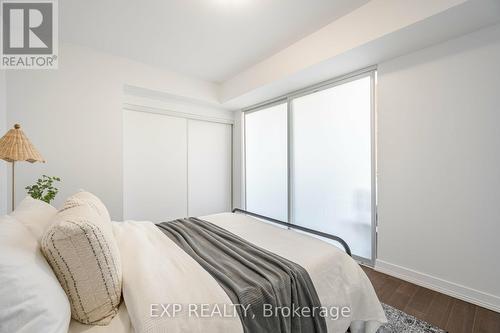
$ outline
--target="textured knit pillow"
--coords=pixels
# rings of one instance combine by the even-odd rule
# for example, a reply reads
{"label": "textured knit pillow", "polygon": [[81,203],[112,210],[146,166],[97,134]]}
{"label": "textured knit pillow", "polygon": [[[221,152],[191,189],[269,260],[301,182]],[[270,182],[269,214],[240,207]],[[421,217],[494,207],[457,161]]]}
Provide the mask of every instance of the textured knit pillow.
{"label": "textured knit pillow", "polygon": [[[110,217],[108,210],[99,198],[91,193],[83,190],[81,190],[78,192],[69,198],[68,198],[66,202],[72,201],[73,202],[77,201],[78,202],[84,202],[90,205],[98,214],[104,218],[109,221]],[[111,224],[106,222],[106,226],[111,230]]]}
{"label": "textured knit pillow", "polygon": [[111,222],[106,208],[98,198],[86,192],[80,192],[66,200],[61,210],[57,213],[55,222],[44,235],[41,242],[42,251],[52,268],[69,299],[73,319],[85,324],[96,325],[107,325],[117,313],[121,298],[122,275],[119,253],[111,228]]}

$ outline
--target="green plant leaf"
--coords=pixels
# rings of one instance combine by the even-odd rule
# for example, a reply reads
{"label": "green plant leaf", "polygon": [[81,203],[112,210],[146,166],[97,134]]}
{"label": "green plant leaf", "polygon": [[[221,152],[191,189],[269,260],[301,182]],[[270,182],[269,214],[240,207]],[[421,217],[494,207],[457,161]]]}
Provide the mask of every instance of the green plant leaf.
{"label": "green plant leaf", "polygon": [[37,180],[36,183],[30,186],[26,186],[27,193],[33,198],[39,200],[49,203],[54,199],[58,192],[58,188],[54,187],[54,182],[59,182],[62,180],[58,177],[51,177],[46,175],[42,175],[42,177]]}

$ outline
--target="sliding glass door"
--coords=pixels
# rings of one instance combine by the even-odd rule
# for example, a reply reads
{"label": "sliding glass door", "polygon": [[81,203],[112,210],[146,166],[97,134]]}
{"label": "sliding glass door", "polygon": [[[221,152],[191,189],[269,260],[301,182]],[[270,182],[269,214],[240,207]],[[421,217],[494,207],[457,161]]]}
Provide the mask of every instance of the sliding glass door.
{"label": "sliding glass door", "polygon": [[375,237],[375,170],[373,132],[373,99],[375,71],[371,70],[304,90],[284,97],[283,102],[245,111],[246,205],[247,210],[320,231],[339,236],[346,240],[355,256],[368,261],[374,261]]}
{"label": "sliding glass door", "polygon": [[287,144],[287,103],[279,103],[254,112],[245,113],[245,146],[246,200],[246,210],[284,221],[288,221],[288,205]]}
{"label": "sliding glass door", "polygon": [[293,141],[291,159],[291,198],[292,205],[291,222],[296,224],[342,237],[350,246],[353,253],[360,257],[371,258],[372,244],[372,174],[371,151],[371,81],[369,76],[293,99],[292,104],[292,126],[291,130]]}

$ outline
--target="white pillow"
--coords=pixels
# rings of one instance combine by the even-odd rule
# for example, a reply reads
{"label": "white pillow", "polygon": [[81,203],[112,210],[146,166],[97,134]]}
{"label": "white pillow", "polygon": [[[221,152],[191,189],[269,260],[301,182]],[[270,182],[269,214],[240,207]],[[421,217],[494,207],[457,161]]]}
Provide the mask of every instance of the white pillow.
{"label": "white pillow", "polygon": [[57,211],[53,206],[43,201],[34,199],[30,196],[26,196],[17,207],[10,215],[16,220],[22,223],[34,235],[37,240],[40,240],[45,231],[49,228]]}
{"label": "white pillow", "polygon": [[67,333],[71,315],[69,302],[57,279],[39,249],[39,243],[35,237],[24,224],[25,222],[32,226],[44,225],[49,222],[46,219],[47,207],[33,203],[35,205],[20,205],[13,216],[22,217],[23,222],[17,220],[13,217],[7,215],[0,219],[0,332],[33,333],[45,332],[52,333]]}

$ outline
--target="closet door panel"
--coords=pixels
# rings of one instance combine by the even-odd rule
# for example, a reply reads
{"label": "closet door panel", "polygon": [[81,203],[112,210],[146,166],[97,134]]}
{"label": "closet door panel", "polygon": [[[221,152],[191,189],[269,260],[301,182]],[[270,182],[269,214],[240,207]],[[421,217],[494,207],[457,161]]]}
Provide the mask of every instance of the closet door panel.
{"label": "closet door panel", "polygon": [[232,139],[231,126],[227,124],[193,120],[188,120],[188,208],[189,216],[199,216],[230,211],[231,207],[231,172],[232,162],[231,143]]}
{"label": "closet door panel", "polygon": [[156,222],[165,221],[186,216],[187,212],[187,120],[182,118],[135,111],[124,111],[124,135],[123,140],[124,154],[123,158],[124,196],[124,219],[146,220]]}

